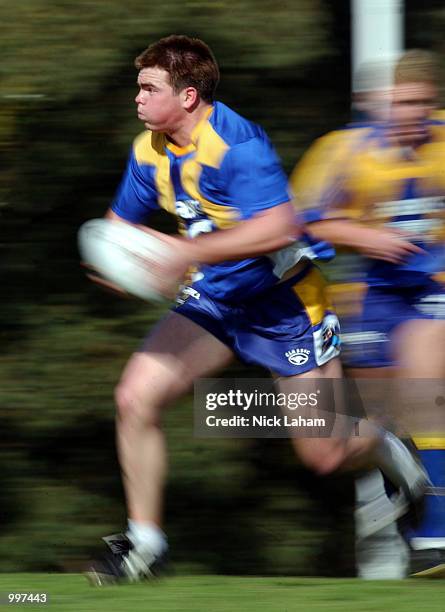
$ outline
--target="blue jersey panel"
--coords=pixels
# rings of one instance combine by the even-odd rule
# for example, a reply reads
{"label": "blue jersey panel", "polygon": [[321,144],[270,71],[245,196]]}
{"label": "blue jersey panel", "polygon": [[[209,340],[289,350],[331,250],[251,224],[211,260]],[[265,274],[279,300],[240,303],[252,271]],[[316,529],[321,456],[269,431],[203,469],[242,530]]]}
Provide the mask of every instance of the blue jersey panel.
{"label": "blue jersey panel", "polygon": [[130,154],[125,173],[111,207],[114,212],[124,219],[133,223],[144,223],[153,211],[159,209],[154,179],[155,167],[152,165],[138,164],[133,149]]}
{"label": "blue jersey panel", "polygon": [[249,218],[255,213],[289,201],[290,196],[287,190],[287,178],[282,169],[281,164],[267,136],[261,131],[260,136],[239,144],[231,148],[224,160],[221,170],[225,175],[225,179],[231,201],[237,202],[243,219]]}

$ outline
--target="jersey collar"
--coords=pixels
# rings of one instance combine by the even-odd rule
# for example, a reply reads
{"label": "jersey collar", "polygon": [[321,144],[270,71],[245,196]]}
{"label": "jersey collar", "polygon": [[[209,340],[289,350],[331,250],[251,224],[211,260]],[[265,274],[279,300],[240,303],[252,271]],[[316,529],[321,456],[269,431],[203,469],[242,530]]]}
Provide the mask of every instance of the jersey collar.
{"label": "jersey collar", "polygon": [[180,147],[172,143],[167,140],[166,148],[170,151],[176,156],[183,156],[191,152],[196,150],[196,146],[200,135],[203,129],[214,109],[213,105],[206,110],[203,116],[199,121],[194,127],[191,133],[191,143],[183,147]]}

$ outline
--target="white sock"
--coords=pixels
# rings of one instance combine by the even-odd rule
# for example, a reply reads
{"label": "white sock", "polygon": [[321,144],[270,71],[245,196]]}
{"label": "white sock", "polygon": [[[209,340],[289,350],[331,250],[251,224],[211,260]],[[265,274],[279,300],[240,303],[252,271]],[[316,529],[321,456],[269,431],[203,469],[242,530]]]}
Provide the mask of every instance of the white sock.
{"label": "white sock", "polygon": [[396,520],[406,511],[406,508],[397,506],[389,499],[386,493],[383,476],[380,470],[375,469],[356,479],[355,483],[356,501],[355,516],[356,538],[357,541],[365,538],[369,538],[380,533],[384,528],[387,535],[392,534],[396,536],[398,532]]}
{"label": "white sock", "polygon": [[361,506],[374,501],[379,498],[386,495],[383,478],[381,474],[380,470],[375,469],[369,471],[355,479],[355,494],[356,505]]}
{"label": "white sock", "polygon": [[165,534],[155,523],[135,521],[131,519],[128,519],[128,530],[126,535],[132,542],[136,549],[145,548],[150,550],[150,552],[156,556],[162,555],[168,549],[167,539]]}

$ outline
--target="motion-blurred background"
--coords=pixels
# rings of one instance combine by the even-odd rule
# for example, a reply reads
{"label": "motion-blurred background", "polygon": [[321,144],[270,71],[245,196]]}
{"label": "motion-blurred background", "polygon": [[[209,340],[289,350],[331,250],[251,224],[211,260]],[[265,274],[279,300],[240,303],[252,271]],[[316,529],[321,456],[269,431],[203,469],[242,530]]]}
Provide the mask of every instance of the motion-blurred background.
{"label": "motion-blurred background", "polygon": [[[223,72],[218,98],[267,129],[289,172],[313,138],[350,120],[350,0],[167,0],[158,3],[139,0],[24,0],[0,3],[0,131],[1,153],[0,194],[0,427],[2,436],[0,458],[0,571],[75,570],[94,551],[101,536],[124,528],[125,511],[114,445],[113,387],[127,358],[163,311],[157,307],[112,297],[89,284],[80,268],[75,236],[82,221],[103,215],[117,186],[132,139],[142,128],[135,115],[136,75],[132,59],[151,42],[173,32],[202,37],[213,49]],[[344,477],[320,482],[296,464],[286,440],[206,440],[193,438],[191,397],[171,409],[166,418],[171,457],[166,526],[176,567],[180,572],[348,575],[353,571],[352,484]],[[405,4],[406,47],[418,46],[444,53],[445,10],[441,1],[408,0]],[[158,227],[166,231],[175,229],[170,219],[158,217]],[[239,365],[227,375],[249,376],[252,372]]]}

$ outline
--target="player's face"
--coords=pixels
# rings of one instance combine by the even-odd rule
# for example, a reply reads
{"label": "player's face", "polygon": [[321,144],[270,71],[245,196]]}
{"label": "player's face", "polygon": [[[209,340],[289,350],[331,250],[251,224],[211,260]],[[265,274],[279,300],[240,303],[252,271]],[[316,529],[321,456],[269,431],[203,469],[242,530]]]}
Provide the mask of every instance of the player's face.
{"label": "player's face", "polygon": [[138,118],[144,122],[146,128],[155,131],[163,131],[168,132],[176,127],[183,116],[184,110],[181,103],[181,96],[175,93],[170,83],[169,74],[163,69],[156,67],[151,67],[140,70],[137,81],[139,89],[139,92],[135,99],[137,106],[137,110]]}
{"label": "player's face", "polygon": [[425,82],[399,84],[394,87],[391,108],[391,119],[394,134],[398,139],[401,144],[410,145],[414,145],[425,139],[427,135],[427,129],[425,122],[429,117],[436,105],[437,91],[433,84]]}

